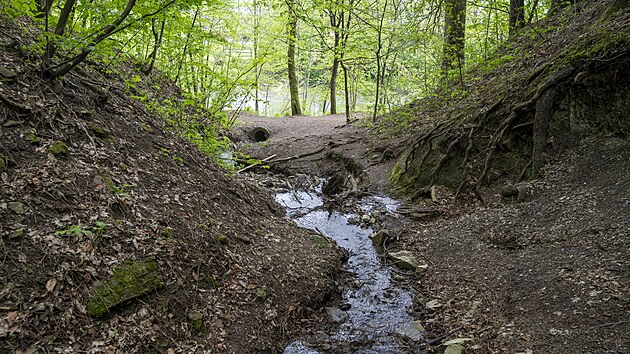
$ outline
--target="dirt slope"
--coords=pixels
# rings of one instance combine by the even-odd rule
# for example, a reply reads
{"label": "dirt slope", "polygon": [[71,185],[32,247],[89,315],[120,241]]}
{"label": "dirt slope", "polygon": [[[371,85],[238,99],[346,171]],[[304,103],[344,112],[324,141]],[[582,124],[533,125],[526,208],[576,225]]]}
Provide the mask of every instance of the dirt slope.
{"label": "dirt slope", "polygon": [[[315,235],[288,222],[279,206],[262,189],[226,174],[210,158],[165,129],[161,119],[148,112],[140,103],[126,97],[120,77],[100,74],[90,66],[55,83],[39,79],[36,62],[25,62],[13,49],[1,47],[0,63],[17,74],[17,81],[0,81],[0,158],[0,338],[0,352],[112,352],[126,353],[173,352],[277,352],[288,338],[297,318],[301,319],[331,295],[341,254],[336,247],[322,242]],[[91,294],[98,281],[104,282],[126,262],[148,260],[156,265],[162,287],[109,310],[103,317],[95,318],[88,315]],[[15,27],[4,22],[1,32],[21,36]]]}

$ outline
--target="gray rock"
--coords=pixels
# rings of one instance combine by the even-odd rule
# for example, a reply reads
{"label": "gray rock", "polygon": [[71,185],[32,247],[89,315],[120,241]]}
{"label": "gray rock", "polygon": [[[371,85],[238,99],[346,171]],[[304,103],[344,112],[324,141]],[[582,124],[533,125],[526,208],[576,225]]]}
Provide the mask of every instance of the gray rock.
{"label": "gray rock", "polygon": [[19,202],[11,202],[7,203],[8,210],[9,209],[15,212],[16,214],[23,215],[25,214],[25,209],[23,203]]}
{"label": "gray rock", "polygon": [[9,128],[18,127],[24,124],[24,122],[23,121],[9,120],[2,124],[4,128]]}
{"label": "gray rock", "polygon": [[375,247],[382,247],[385,243],[386,239],[389,238],[390,234],[388,230],[386,229],[381,229],[381,230],[375,233],[370,236],[372,242]]}
{"label": "gray rock", "polygon": [[500,193],[503,198],[509,198],[517,196],[519,192],[517,187],[515,185],[511,184],[505,184],[501,189]]}
{"label": "gray rock", "polygon": [[413,255],[410,251],[400,251],[398,252],[389,253],[388,257],[395,265],[404,270],[414,271],[414,272],[418,273],[426,271],[428,269],[428,265],[426,263],[418,261]]}
{"label": "gray rock", "polygon": [[426,332],[420,321],[416,321],[408,323],[398,330],[398,333],[409,338],[414,341],[419,341],[425,339]]}
{"label": "gray rock", "polygon": [[342,323],[347,321],[348,319],[348,314],[345,312],[335,307],[327,307],[326,310],[331,319],[334,323]]}
{"label": "gray rock", "polygon": [[10,81],[13,81],[17,79],[17,74],[13,71],[4,66],[0,66],[0,76],[3,76],[1,77]]}
{"label": "gray rock", "polygon": [[447,346],[444,352],[444,354],[462,354],[464,349],[463,346],[462,346],[458,344],[454,344],[456,345],[451,345]]}

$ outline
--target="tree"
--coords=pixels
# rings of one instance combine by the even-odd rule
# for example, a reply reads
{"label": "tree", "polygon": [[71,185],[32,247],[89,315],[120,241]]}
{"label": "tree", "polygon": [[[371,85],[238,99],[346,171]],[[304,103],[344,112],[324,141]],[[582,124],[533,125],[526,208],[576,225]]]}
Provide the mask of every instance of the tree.
{"label": "tree", "polygon": [[287,47],[287,64],[289,84],[291,115],[302,115],[302,112],[300,104],[298,88],[298,80],[296,70],[296,58],[297,28],[296,3],[295,5],[296,0],[286,0],[288,8],[287,35],[288,46]]}
{"label": "tree", "polygon": [[445,0],[444,5],[445,20],[444,21],[444,39],[443,48],[442,71],[443,82],[446,84],[450,81],[451,71],[456,69],[460,83],[463,79],[463,70],[465,57],[464,53],[465,43],[466,0]]}
{"label": "tree", "polygon": [[524,0],[510,0],[509,19],[509,32],[511,36],[514,32],[516,30],[523,26],[525,19],[525,7]]}

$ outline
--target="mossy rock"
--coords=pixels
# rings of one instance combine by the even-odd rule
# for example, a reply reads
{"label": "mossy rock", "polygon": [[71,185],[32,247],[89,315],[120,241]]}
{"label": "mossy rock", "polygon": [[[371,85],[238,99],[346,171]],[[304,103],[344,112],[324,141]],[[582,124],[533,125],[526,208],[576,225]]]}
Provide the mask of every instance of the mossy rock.
{"label": "mossy rock", "polygon": [[107,130],[106,130],[101,126],[94,122],[90,122],[88,125],[91,132],[97,137],[102,138],[106,138],[109,134]]}
{"label": "mossy rock", "polygon": [[67,145],[62,141],[57,141],[49,148],[49,152],[56,157],[62,157],[67,156],[69,149]]}
{"label": "mossy rock", "polygon": [[13,82],[13,81],[17,80],[17,74],[12,70],[4,66],[0,66],[0,77],[1,77],[3,81]]}
{"label": "mossy rock", "polygon": [[86,309],[88,314],[93,317],[98,317],[106,313],[112,308],[125,302],[162,288],[164,283],[161,277],[157,271],[157,266],[155,260],[149,259],[150,260],[135,262],[129,261],[114,269],[113,274],[109,279],[104,282],[96,282],[93,287],[88,305]]}
{"label": "mossy rock", "polygon": [[33,145],[39,145],[40,143],[41,142],[39,137],[33,132],[29,132],[24,135],[24,139],[28,142]]}

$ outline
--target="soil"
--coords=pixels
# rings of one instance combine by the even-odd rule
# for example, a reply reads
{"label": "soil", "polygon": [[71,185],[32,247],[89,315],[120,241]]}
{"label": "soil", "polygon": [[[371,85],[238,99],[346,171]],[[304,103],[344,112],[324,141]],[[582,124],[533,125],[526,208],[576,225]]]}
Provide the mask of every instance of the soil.
{"label": "soil", "polygon": [[[611,138],[585,140],[562,154],[555,156],[545,170],[541,179],[518,186],[528,191],[523,199],[502,199],[498,188],[486,191],[493,202],[484,206],[477,202],[454,200],[454,191],[439,186],[433,200],[406,201],[406,207],[433,207],[443,212],[442,216],[418,221],[404,218],[382,224],[396,237],[387,247],[388,251],[408,250],[431,265],[423,276],[406,277],[402,282],[418,291],[414,304],[414,318],[422,321],[430,338],[466,338],[464,346],[476,353],[553,353],[564,352],[579,353],[628,352],[630,345],[628,316],[630,312],[630,242],[628,238],[630,231],[630,142]],[[338,149],[364,166],[370,178],[365,188],[374,191],[387,184],[381,179],[389,165],[368,166],[373,148],[369,130],[356,124],[344,125],[340,117],[305,117],[267,118],[246,116],[241,119],[243,130],[256,126],[265,126],[271,131],[269,142],[244,144],[244,151],[260,159],[271,155],[296,156],[321,148]],[[288,173],[331,173],[324,167],[326,159],[323,152],[299,159],[275,163],[271,169]],[[408,352],[442,352],[439,342],[422,350],[410,345]],[[330,148],[331,142],[353,141],[346,146]]]}

